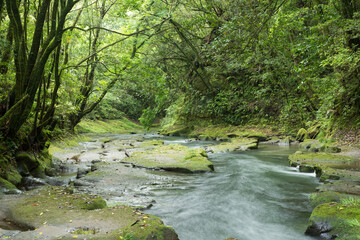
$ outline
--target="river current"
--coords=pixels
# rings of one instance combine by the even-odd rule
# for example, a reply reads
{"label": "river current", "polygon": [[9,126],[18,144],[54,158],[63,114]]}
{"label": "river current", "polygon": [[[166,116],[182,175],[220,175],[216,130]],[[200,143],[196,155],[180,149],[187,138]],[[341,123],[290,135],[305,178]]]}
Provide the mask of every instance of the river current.
{"label": "river current", "polygon": [[[258,150],[234,153],[226,153],[210,154],[209,159],[213,162],[215,169],[214,173],[187,175],[189,174],[173,174],[173,184],[165,188],[152,190],[152,196],[157,202],[148,212],[161,218],[165,224],[172,226],[178,234],[181,240],[217,240],[232,237],[242,240],[290,240],[315,239],[304,235],[307,222],[312,210],[309,204],[309,197],[319,183],[313,174],[300,173],[297,169],[288,166],[288,156],[295,151],[297,147],[279,146],[260,144]],[[170,140],[165,143],[180,143],[192,147],[200,147],[207,144],[206,142],[193,142],[187,143],[181,140]],[[159,172],[153,174],[166,175],[170,173]]]}

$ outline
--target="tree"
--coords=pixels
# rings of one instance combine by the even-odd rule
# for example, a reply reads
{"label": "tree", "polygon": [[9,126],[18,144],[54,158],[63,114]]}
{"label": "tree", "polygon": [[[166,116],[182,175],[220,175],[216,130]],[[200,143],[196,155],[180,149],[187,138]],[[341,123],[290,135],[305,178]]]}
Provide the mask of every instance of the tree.
{"label": "tree", "polygon": [[[34,24],[35,28],[31,36],[28,36],[28,17],[30,4],[25,0],[23,5],[24,14],[23,19],[20,14],[20,7],[16,1],[6,0],[7,13],[10,19],[10,25],[13,31],[14,43],[14,59],[16,75],[16,80],[15,85],[10,93],[8,107],[7,111],[0,117],[0,126],[7,137],[15,137],[20,128],[22,127],[29,117],[35,100],[36,93],[41,85],[45,68],[49,58],[51,55],[61,43],[67,15],[79,0],[63,0],[57,1],[45,0],[39,1],[38,11],[35,17]],[[52,21],[48,22],[50,26],[46,29],[45,22],[48,15]],[[29,47],[29,51],[27,51],[28,43],[28,37],[31,39]]]}

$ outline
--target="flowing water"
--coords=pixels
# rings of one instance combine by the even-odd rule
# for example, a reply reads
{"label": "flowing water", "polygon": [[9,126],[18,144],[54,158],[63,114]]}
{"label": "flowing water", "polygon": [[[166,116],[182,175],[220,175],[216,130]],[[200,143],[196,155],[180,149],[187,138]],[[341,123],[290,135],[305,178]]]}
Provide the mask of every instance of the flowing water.
{"label": "flowing water", "polygon": [[[172,226],[178,234],[181,240],[218,240],[233,237],[242,240],[283,240],[314,239],[304,235],[307,222],[312,210],[309,206],[309,196],[314,190],[318,183],[313,174],[299,173],[297,169],[288,167],[288,155],[294,152],[297,148],[283,147],[263,144],[256,150],[237,153],[223,153],[213,154],[209,156],[214,165],[216,172],[197,175],[173,174],[174,182],[170,187],[159,189],[153,189],[152,194],[157,203],[148,212],[158,216],[168,225]],[[203,142],[195,142],[187,143],[176,140],[175,141],[191,147],[200,147]],[[158,172],[159,175],[167,175],[170,173]],[[170,144],[174,141],[165,142]]]}

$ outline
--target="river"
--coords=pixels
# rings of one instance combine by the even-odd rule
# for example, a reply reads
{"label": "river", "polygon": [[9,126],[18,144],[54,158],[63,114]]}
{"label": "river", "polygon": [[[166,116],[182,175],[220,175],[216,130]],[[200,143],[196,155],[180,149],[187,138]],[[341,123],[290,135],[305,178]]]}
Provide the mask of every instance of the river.
{"label": "river", "polygon": [[[147,212],[159,216],[168,225],[173,226],[181,240],[217,240],[232,237],[242,240],[262,240],[266,239],[287,240],[315,239],[304,235],[307,222],[312,210],[309,206],[309,196],[319,183],[313,174],[299,173],[297,169],[289,167],[287,157],[297,149],[297,147],[289,147],[260,144],[259,149],[245,152],[210,154],[209,158],[214,164],[215,172],[197,175],[173,174],[174,184],[168,187],[152,191],[156,204]],[[173,140],[165,143],[181,143],[190,147],[199,147],[205,144],[201,142],[186,143],[185,141]],[[170,173],[158,172],[159,175],[168,175]]]}

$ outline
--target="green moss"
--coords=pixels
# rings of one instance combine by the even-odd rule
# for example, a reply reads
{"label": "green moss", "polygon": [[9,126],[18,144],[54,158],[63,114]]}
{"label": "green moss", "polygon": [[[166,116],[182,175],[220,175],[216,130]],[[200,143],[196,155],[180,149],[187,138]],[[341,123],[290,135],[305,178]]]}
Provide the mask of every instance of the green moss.
{"label": "green moss", "polygon": [[[147,237],[153,235],[158,237],[150,239],[161,239],[169,231],[176,235],[172,229],[163,225],[161,221],[156,217],[139,212],[127,206],[115,206],[107,208],[105,203],[100,197],[93,195],[81,194],[73,193],[72,189],[61,187],[46,187],[46,188],[34,190],[27,193],[16,201],[12,200],[13,204],[10,209],[11,220],[18,225],[32,229],[43,227],[45,223],[50,226],[60,226],[64,229],[62,233],[57,233],[61,239],[71,239],[77,236],[81,239],[87,238],[94,239],[122,239],[122,236],[127,232],[135,237],[134,239],[147,239]],[[106,225],[106,231],[101,227]],[[80,225],[85,227],[74,227]]]}
{"label": "green moss", "polygon": [[311,194],[310,199],[310,204],[315,207],[318,205],[326,203],[335,202],[339,202],[343,199],[345,199],[349,197],[349,195],[347,194],[342,194],[338,192],[330,191],[325,191],[321,192],[316,192]]}
{"label": "green moss", "polygon": [[258,146],[258,141],[257,139],[245,138],[234,138],[236,139],[231,139],[231,141],[229,142],[224,142],[218,145],[213,145],[209,147],[213,152],[226,152],[239,151],[243,151],[251,149],[256,149]]}
{"label": "green moss", "polygon": [[304,139],[304,141],[303,142],[299,144],[299,147],[302,149],[308,149],[310,148],[312,144],[317,144],[318,142],[317,140],[309,139]]}
{"label": "green moss", "polygon": [[300,165],[299,170],[300,172],[313,173],[315,170],[313,166],[307,165]]}
{"label": "green moss", "polygon": [[8,173],[7,171],[6,173],[6,177],[5,179],[11,183],[16,186],[19,186],[21,182],[22,177],[13,167],[9,167]]}
{"label": "green moss", "polygon": [[79,146],[79,143],[82,142],[90,141],[91,139],[90,137],[83,135],[69,135],[62,138],[59,138],[52,142],[49,148],[49,154],[51,154],[55,152],[60,152],[65,150],[63,149]]}
{"label": "green moss", "polygon": [[31,228],[35,228],[42,224],[43,221],[58,223],[65,221],[73,216],[75,217],[77,214],[66,216],[66,212],[72,209],[82,209],[86,210],[101,209],[106,207],[106,202],[96,195],[74,194],[68,188],[60,187],[48,187],[36,190],[28,193],[28,196],[19,200],[10,210],[14,221],[26,226],[31,226]]}
{"label": "green moss", "polygon": [[10,182],[2,178],[0,178],[0,192],[8,193],[13,194],[18,192],[18,190],[15,185],[14,185]]}
{"label": "green moss", "polygon": [[207,160],[205,151],[202,149],[191,149],[181,145],[177,144],[172,144],[170,145],[165,145],[159,146],[151,150],[146,151],[142,152],[136,152],[131,155],[131,157],[126,159],[126,162],[130,162],[138,166],[149,168],[162,169],[171,171],[190,172],[207,172],[212,170],[213,166],[211,162]]}
{"label": "green moss", "polygon": [[331,225],[334,228],[328,234],[335,236],[335,235],[339,236],[335,239],[358,239],[360,231],[360,207],[359,202],[355,201],[356,202],[340,203],[334,202],[322,204],[318,205],[314,210],[310,218],[309,226],[316,222],[325,222]]}
{"label": "green moss", "polygon": [[94,235],[100,231],[96,228],[88,229],[90,228],[78,228],[71,232],[72,234],[81,235]]}
{"label": "green moss", "polygon": [[92,196],[90,200],[89,198],[89,201],[82,202],[81,209],[92,210],[98,209],[102,209],[106,207],[107,205],[105,200],[97,196]]}
{"label": "green moss", "polygon": [[354,158],[346,156],[330,154],[328,153],[308,153],[304,154],[293,154],[289,156],[290,165],[291,163],[292,165],[295,161],[298,165],[304,164],[326,168],[327,167],[346,169],[350,169],[354,168],[354,164],[357,160]]}
{"label": "green moss", "polygon": [[126,118],[121,118],[123,119],[113,120],[91,120],[85,119],[80,122],[76,128],[76,130],[80,133],[131,133],[140,132],[144,131],[142,127]]}
{"label": "green moss", "polygon": [[124,240],[128,239],[137,240],[152,239],[156,240],[171,239],[178,239],[176,234],[172,228],[164,225],[160,219],[156,217],[144,214],[140,214],[140,216],[137,223],[132,226],[129,226],[121,231],[119,239],[124,239]]}
{"label": "green moss", "polygon": [[193,127],[186,126],[182,125],[173,125],[166,128],[163,128],[160,132],[161,134],[169,136],[182,136],[189,135],[193,129]]}

